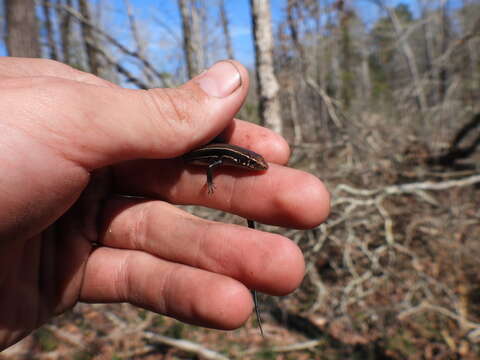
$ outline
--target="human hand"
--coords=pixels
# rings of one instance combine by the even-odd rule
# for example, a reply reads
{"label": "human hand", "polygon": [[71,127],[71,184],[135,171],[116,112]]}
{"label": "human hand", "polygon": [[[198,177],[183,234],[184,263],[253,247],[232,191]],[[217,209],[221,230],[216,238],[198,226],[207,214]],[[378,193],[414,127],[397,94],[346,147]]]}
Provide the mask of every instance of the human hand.
{"label": "human hand", "polygon": [[[248,72],[235,61],[222,62],[177,89],[128,90],[56,62],[37,59],[1,58],[0,67],[0,248],[0,349],[11,345],[55,315],[61,313],[79,302],[126,302],[194,324],[223,329],[237,328],[251,315],[252,303],[249,288],[275,295],[290,293],[299,285],[304,273],[303,257],[297,246],[285,237],[233,225],[203,220],[177,208],[172,204],[197,204],[230,212],[265,223],[300,228],[314,227],[327,217],[330,197],[320,181],[312,175],[284,167],[289,155],[288,145],[282,138],[263,128],[233,118],[245,99],[248,88]],[[228,141],[260,153],[272,164],[265,173],[245,176],[238,169],[218,171],[215,177],[217,190],[212,197],[205,192],[205,170],[187,166],[177,157],[209,141],[220,133]],[[123,197],[118,194],[142,197]]]}

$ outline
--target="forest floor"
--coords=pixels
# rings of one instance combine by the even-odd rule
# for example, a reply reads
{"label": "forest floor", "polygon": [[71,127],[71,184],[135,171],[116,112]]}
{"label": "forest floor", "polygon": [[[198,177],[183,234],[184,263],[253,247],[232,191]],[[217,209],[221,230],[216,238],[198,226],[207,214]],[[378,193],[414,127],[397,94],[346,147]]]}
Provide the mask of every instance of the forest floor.
{"label": "forest floor", "polygon": [[[293,148],[293,166],[315,173],[325,181],[332,194],[332,214],[327,222],[315,229],[304,231],[263,227],[264,230],[282,233],[297,243],[305,254],[307,270],[303,285],[293,294],[279,298],[261,295],[261,311],[266,337],[262,339],[254,316],[240,329],[228,332],[205,329],[189,325],[124,304],[78,305],[0,355],[0,360],[23,359],[72,359],[76,360],[125,359],[376,359],[480,359],[480,175],[478,151],[464,158],[451,159],[452,151],[446,140],[444,150],[434,153],[427,142],[423,142],[399,127],[371,123],[362,127],[368,134],[357,133],[354,138],[363,141],[318,145],[315,149]],[[198,215],[228,222],[238,220],[228,215],[196,209]]]}

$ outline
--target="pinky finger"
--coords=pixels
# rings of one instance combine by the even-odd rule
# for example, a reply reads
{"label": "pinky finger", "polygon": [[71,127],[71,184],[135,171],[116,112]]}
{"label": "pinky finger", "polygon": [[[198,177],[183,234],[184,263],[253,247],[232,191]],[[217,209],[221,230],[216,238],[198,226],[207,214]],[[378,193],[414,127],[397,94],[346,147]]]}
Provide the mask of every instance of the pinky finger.
{"label": "pinky finger", "polygon": [[253,304],[249,290],[242,283],[226,276],[163,260],[144,252],[101,247],[92,253],[86,267],[80,300],[86,302],[128,302],[146,309],[169,316],[191,324],[220,329],[234,329],[239,327],[247,320],[251,313]]}

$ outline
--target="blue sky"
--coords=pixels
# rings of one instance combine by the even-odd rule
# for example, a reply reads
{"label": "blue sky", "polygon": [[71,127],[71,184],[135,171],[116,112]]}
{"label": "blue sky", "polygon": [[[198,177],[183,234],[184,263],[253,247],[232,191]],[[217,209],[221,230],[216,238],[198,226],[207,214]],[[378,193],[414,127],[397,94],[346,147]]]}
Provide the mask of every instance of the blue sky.
{"label": "blue sky", "polygon": [[[235,55],[236,59],[248,66],[252,66],[254,62],[251,28],[251,22],[249,0],[225,0],[227,13],[230,23],[230,28]],[[161,19],[164,24],[168,24],[169,29],[174,31],[177,37],[181,39],[181,29],[177,3],[177,0],[165,0],[162,2],[154,2],[146,0],[129,0],[139,20],[147,23],[149,18]],[[373,23],[378,17],[380,13],[377,7],[368,0],[349,0],[361,13],[362,17],[367,24]],[[272,19],[274,26],[283,20],[286,0],[271,0]],[[168,32],[161,35],[159,33],[155,35],[153,29],[149,34],[153,41],[168,42],[168,38],[173,41],[173,36]],[[389,0],[388,3],[393,6],[401,2],[409,4],[414,0]],[[124,0],[116,0],[115,3],[119,14],[123,8]],[[216,7],[216,0],[207,0],[207,3],[211,2],[214,10]],[[171,45],[179,47],[182,42]],[[164,36],[163,41],[155,36]]]}
{"label": "blue sky", "polygon": [[[147,44],[150,58],[160,71],[175,71],[175,67],[179,68],[182,61],[181,25],[178,8],[177,0],[128,0],[133,9],[134,15],[138,22],[140,31]],[[236,59],[248,66],[253,66],[254,63],[249,0],[225,0],[227,15],[229,19],[233,45]],[[125,7],[125,0],[108,1],[104,0],[92,0],[91,5],[102,4],[102,21],[104,29],[121,42],[133,49],[133,44],[127,21]],[[380,15],[378,7],[372,4],[372,0],[349,0],[348,3],[354,5],[367,26],[373,24]],[[271,0],[272,18],[274,26],[284,19],[285,14],[284,9],[287,0]],[[403,2],[411,6],[413,13],[417,13],[415,8],[416,0],[386,0],[391,7]],[[225,57],[222,46],[217,46],[215,53],[212,52],[209,62],[213,62]],[[208,37],[221,39],[221,31],[218,25],[212,20],[212,32]],[[207,4],[211,4],[211,19],[217,19],[217,0],[206,0]],[[0,47],[0,54],[6,55],[4,43]],[[441,0],[430,0],[433,5]],[[125,58],[127,66],[133,66]],[[460,0],[450,0],[451,3],[456,3]],[[123,59],[121,54],[117,52],[116,55]]]}

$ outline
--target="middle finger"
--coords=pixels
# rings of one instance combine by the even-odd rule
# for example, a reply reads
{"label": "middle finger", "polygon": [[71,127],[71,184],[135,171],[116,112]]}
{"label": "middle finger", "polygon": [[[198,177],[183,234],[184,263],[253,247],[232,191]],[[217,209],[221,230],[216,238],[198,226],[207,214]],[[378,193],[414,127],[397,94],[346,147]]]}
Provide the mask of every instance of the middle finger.
{"label": "middle finger", "polygon": [[100,243],[111,247],[143,251],[172,262],[179,263],[228,276],[234,278],[249,287],[274,295],[286,294],[294,290],[302,280],[304,272],[304,261],[300,250],[293,242],[282,236],[250,229],[242,226],[213,222],[196,217],[167,203],[159,201],[140,201],[136,199],[116,198],[109,201],[105,213],[105,230]]}

